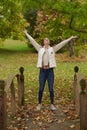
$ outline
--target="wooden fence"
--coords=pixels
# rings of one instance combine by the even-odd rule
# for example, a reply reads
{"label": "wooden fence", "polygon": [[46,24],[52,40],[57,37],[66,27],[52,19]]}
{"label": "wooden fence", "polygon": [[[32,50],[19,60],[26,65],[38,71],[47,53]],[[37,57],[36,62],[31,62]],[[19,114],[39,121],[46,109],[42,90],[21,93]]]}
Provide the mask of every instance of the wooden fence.
{"label": "wooden fence", "polygon": [[0,130],[7,130],[7,118],[6,105],[7,101],[6,100],[8,93],[8,92],[10,88],[11,96],[11,110],[12,116],[15,116],[16,112],[16,103],[15,92],[14,79],[16,76],[17,80],[18,94],[18,106],[20,106],[24,105],[24,74],[23,76],[24,68],[22,67],[19,68],[20,74],[14,74],[10,76],[7,80],[8,81],[0,80]]}
{"label": "wooden fence", "polygon": [[5,81],[4,80],[0,80],[0,130],[6,130],[7,124],[7,119],[6,106],[6,92],[4,91],[5,85]]}
{"label": "wooden fence", "polygon": [[74,75],[74,98],[75,108],[77,113],[80,117],[80,130],[87,130],[87,80],[83,75],[79,73],[79,69],[77,65],[74,69],[75,74]]}

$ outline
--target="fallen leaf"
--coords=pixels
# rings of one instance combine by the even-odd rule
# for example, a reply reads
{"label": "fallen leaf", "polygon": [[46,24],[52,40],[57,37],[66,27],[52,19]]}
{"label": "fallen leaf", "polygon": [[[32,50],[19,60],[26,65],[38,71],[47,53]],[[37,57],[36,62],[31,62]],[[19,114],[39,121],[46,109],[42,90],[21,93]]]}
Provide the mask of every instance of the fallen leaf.
{"label": "fallen leaf", "polygon": [[70,126],[71,129],[75,128],[75,125],[74,124]]}

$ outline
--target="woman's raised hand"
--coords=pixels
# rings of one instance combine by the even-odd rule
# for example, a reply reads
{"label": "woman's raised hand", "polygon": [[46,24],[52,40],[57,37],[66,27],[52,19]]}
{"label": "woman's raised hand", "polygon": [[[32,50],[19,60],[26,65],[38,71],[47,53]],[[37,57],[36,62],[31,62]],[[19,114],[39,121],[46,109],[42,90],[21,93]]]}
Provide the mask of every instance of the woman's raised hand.
{"label": "woman's raised hand", "polygon": [[23,28],[22,30],[26,35],[27,32],[25,28]]}
{"label": "woman's raised hand", "polygon": [[71,39],[78,39],[78,36],[71,36]]}

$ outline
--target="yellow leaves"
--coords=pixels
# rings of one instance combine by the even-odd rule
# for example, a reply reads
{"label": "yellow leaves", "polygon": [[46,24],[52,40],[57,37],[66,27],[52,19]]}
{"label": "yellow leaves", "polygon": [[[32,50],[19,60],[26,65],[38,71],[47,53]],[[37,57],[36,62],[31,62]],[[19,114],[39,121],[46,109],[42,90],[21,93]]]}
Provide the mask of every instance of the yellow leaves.
{"label": "yellow leaves", "polygon": [[38,122],[38,126],[42,126],[43,124],[43,122]]}
{"label": "yellow leaves", "polygon": [[40,121],[40,116],[39,116],[34,119],[38,121],[39,119]]}
{"label": "yellow leaves", "polygon": [[38,11],[38,15],[39,17],[43,17],[43,11]]}
{"label": "yellow leaves", "polygon": [[62,111],[65,113],[66,114],[70,111],[66,109]]}
{"label": "yellow leaves", "polygon": [[66,23],[65,18],[64,20],[63,18],[61,22],[64,26]]}
{"label": "yellow leaves", "polygon": [[70,127],[71,129],[75,128],[75,125],[71,125]]}
{"label": "yellow leaves", "polygon": [[59,119],[57,123],[60,124],[60,123],[64,123],[66,120],[66,118],[62,118],[64,119]]}
{"label": "yellow leaves", "polygon": [[84,44],[83,49],[87,50],[87,45],[85,45]]}

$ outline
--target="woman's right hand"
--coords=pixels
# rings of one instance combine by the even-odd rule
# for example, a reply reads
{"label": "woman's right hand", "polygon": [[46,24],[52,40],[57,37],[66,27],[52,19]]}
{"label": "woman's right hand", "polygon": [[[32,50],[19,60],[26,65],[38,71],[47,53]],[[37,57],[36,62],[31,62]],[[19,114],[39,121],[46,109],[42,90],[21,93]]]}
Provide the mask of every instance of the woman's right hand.
{"label": "woman's right hand", "polygon": [[78,39],[78,36],[71,36],[71,39]]}
{"label": "woman's right hand", "polygon": [[25,28],[22,29],[23,33],[25,33],[26,35],[27,32]]}

